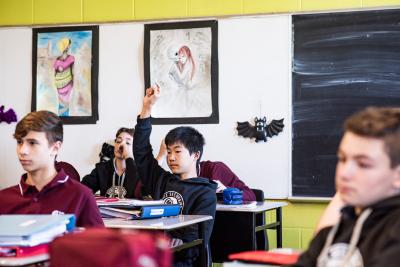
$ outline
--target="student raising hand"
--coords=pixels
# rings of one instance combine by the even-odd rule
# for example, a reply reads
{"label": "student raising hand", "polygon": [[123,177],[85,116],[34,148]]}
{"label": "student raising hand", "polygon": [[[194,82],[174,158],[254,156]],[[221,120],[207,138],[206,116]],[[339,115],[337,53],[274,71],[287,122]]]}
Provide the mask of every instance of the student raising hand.
{"label": "student raising hand", "polygon": [[152,108],[160,96],[161,92],[160,86],[156,85],[152,87],[146,89],[146,93],[144,97],[143,102],[142,110],[140,116],[141,119],[150,117]]}

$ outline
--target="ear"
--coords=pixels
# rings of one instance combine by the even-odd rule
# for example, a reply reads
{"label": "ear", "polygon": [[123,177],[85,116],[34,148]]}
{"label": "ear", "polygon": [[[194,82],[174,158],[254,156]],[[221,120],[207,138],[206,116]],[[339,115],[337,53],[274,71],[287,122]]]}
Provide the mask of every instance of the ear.
{"label": "ear", "polygon": [[54,142],[51,146],[52,153],[50,154],[53,156],[57,156],[59,153],[60,148],[61,150],[62,143],[61,141],[58,141]]}
{"label": "ear", "polygon": [[400,191],[400,165],[397,165],[394,169],[394,177],[395,175],[393,182],[393,186]]}
{"label": "ear", "polygon": [[194,155],[194,159],[197,161],[200,157],[200,151],[195,152],[193,153]]}

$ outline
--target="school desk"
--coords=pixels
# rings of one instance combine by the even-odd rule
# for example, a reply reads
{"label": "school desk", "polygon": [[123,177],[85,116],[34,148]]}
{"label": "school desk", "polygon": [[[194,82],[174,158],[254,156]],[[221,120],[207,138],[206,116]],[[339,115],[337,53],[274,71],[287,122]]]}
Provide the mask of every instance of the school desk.
{"label": "school desk", "polygon": [[[282,248],[282,207],[288,204],[285,202],[270,202],[259,202],[255,205],[225,205],[217,204],[217,208],[212,235],[211,234],[210,246],[213,262],[223,262],[228,261],[228,256],[233,253],[252,250],[256,250],[257,246],[256,233],[268,229],[273,229],[277,231],[277,247]],[[264,223],[261,225],[256,225],[256,215],[261,213],[265,218],[265,213],[271,210],[275,210],[276,216],[276,221],[269,224]]]}
{"label": "school desk", "polygon": [[103,219],[104,223],[107,228],[130,229],[154,230],[158,230],[166,232],[180,228],[182,228],[197,224],[199,225],[199,239],[194,240],[190,242],[184,243],[178,246],[173,247],[172,251],[176,252],[192,247],[196,246],[200,246],[200,266],[204,267],[210,265],[209,256],[207,245],[203,242],[205,234],[204,222],[212,219],[212,217],[207,215],[181,215],[177,216],[167,217],[152,219],[130,220],[121,219],[117,218],[107,219]]}

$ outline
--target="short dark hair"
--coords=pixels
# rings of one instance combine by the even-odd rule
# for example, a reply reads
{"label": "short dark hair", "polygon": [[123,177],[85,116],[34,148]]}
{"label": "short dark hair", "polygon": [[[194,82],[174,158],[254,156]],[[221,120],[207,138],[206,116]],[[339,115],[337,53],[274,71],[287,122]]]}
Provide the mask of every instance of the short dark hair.
{"label": "short dark hair", "polygon": [[116,133],[116,138],[122,133],[124,132],[132,136],[133,138],[134,134],[135,129],[133,128],[129,128],[121,127]]}
{"label": "short dark hair", "polygon": [[186,126],[182,126],[173,129],[168,132],[165,138],[165,142],[166,146],[172,145],[176,143],[180,143],[186,147],[191,155],[196,152],[200,152],[199,158],[197,162],[197,169],[200,162],[201,157],[203,153],[203,148],[205,144],[205,140],[202,134],[197,130],[191,127]]}
{"label": "short dark hair", "polygon": [[368,107],[350,116],[344,123],[344,130],[361,136],[382,139],[384,143],[386,151],[390,159],[392,168],[400,164],[400,108],[396,107]]}
{"label": "short dark hair", "polygon": [[14,139],[21,139],[27,135],[29,131],[45,132],[49,144],[53,144],[57,141],[63,141],[63,124],[60,118],[55,114],[49,111],[41,110],[43,111],[39,111],[31,112],[28,114],[21,120],[17,123],[14,134]]}

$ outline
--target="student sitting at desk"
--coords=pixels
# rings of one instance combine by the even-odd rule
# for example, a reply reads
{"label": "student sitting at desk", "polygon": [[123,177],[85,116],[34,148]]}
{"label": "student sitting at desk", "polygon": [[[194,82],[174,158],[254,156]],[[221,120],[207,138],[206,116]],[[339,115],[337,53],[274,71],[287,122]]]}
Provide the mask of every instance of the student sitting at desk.
{"label": "student sitting at desk", "polygon": [[[200,161],[200,172],[199,176],[202,177],[208,178],[214,181],[218,184],[216,192],[218,193],[221,192],[228,187],[232,187],[237,188],[243,191],[243,201],[255,201],[256,199],[254,192],[242,181],[238,177],[227,165],[222,162],[214,161]],[[160,165],[161,165],[165,158],[166,158],[167,152],[166,146],[164,140],[162,140],[160,145],[160,149],[158,155],[156,157]]]}
{"label": "student sitting at desk", "polygon": [[216,182],[221,185],[220,192],[229,187],[237,188],[243,191],[243,201],[255,201],[256,199],[253,191],[242,181],[238,177],[227,165],[222,162],[214,161],[201,161],[200,164],[200,176],[208,178]]}
{"label": "student sitting at desk", "polygon": [[123,198],[134,198],[138,199],[142,198],[142,195],[146,195],[142,190],[142,184],[139,179],[135,163],[133,157],[132,145],[133,141],[134,129],[126,128],[120,128],[116,134],[114,149],[114,158],[107,161],[97,163],[95,167],[90,174],[86,175],[82,180],[82,183],[92,189],[93,193],[96,193],[100,189],[100,195],[103,196]]}
{"label": "student sitting at desk", "polygon": [[400,259],[400,108],[368,108],[348,118],[344,125],[345,132],[338,149],[338,161],[336,169],[336,185],[338,193],[345,206],[341,211],[341,216],[339,222],[333,226],[322,228],[312,241],[308,250],[302,254],[295,266],[397,266]]}
{"label": "student sitting at desk", "polygon": [[[155,199],[163,199],[167,203],[179,203],[182,207],[182,214],[215,216],[216,204],[216,184],[208,179],[197,176],[198,165],[203,151],[204,139],[202,135],[196,130],[190,127],[180,127],[173,129],[166,135],[165,140],[168,152],[167,159],[167,163],[172,173],[165,171],[158,163],[152,153],[152,148],[149,140],[152,128],[150,117],[153,105],[155,104],[160,95],[160,89],[158,86],[153,88],[148,88],[144,97],[142,110],[137,119],[136,129],[133,144],[133,152],[140,177],[144,185]],[[192,266],[199,255],[199,251],[196,247],[182,251],[175,256],[175,266]],[[177,241],[189,242],[198,238],[199,230],[197,226],[175,231],[170,235]],[[205,231],[205,244],[208,244],[212,230],[213,224],[213,220],[206,222]]]}
{"label": "student sitting at desk", "polygon": [[76,218],[76,225],[82,227],[104,227],[98,208],[90,190],[78,182],[67,175],[62,168],[56,169],[54,162],[60,150],[63,139],[63,124],[59,117],[53,113],[48,111],[38,111],[29,113],[16,126],[14,136],[17,141],[17,152],[18,158],[23,168],[27,173],[22,176],[19,184],[0,191],[0,214],[75,214]]}

